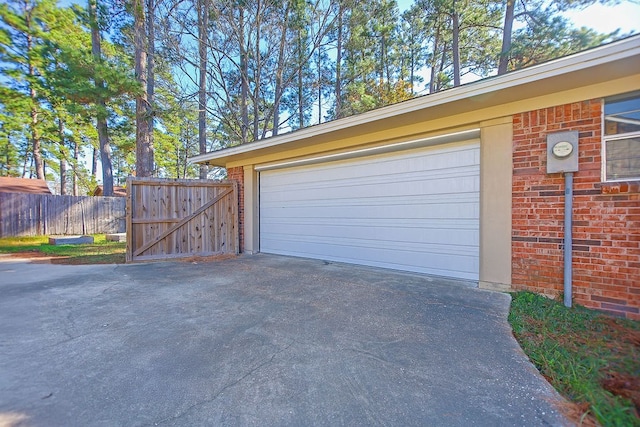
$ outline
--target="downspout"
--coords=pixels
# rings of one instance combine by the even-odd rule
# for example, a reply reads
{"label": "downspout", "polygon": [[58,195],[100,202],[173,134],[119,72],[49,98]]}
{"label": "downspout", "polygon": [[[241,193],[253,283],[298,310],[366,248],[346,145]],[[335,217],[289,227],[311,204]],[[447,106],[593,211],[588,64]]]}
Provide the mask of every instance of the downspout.
{"label": "downspout", "polygon": [[572,229],[573,197],[573,172],[565,172],[565,192],[564,225],[564,304],[567,308],[572,306]]}

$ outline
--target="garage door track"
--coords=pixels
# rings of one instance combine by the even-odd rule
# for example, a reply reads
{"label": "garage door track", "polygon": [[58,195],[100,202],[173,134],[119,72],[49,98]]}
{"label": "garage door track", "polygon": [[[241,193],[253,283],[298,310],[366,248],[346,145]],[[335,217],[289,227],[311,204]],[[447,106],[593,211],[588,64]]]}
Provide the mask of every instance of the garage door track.
{"label": "garage door track", "polygon": [[460,425],[564,425],[564,420],[554,409],[555,393],[527,360],[512,337],[506,318],[510,296],[476,289],[461,282],[371,268],[268,255],[254,255],[207,263],[181,262],[111,266],[65,266],[18,263],[7,258],[0,258],[0,425],[55,426],[256,425]]}

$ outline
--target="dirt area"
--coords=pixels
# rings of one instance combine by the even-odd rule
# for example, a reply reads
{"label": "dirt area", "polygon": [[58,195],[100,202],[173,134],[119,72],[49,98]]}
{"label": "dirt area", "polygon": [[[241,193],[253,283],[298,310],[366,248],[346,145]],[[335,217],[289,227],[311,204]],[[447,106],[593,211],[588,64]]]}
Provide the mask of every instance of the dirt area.
{"label": "dirt area", "polygon": [[[38,251],[25,251],[8,254],[11,258],[27,259],[31,262],[35,263],[46,264],[72,265],[89,264],[97,264],[114,263],[114,260],[106,260],[106,262],[86,262],[86,259],[79,257],[58,256],[46,254]],[[191,256],[183,258],[172,258],[171,261],[196,263],[218,262],[238,257],[237,255],[231,254],[221,254],[223,255],[201,256]],[[115,263],[124,263],[124,254],[121,261],[115,259]]]}
{"label": "dirt area", "polygon": [[[48,263],[51,264],[55,263],[60,264],[66,264],[63,262],[69,258],[67,257],[54,256],[37,251],[23,251],[9,254],[5,254],[12,258],[22,259],[26,259],[30,260],[30,262],[46,264]],[[60,260],[61,262],[56,262]]]}

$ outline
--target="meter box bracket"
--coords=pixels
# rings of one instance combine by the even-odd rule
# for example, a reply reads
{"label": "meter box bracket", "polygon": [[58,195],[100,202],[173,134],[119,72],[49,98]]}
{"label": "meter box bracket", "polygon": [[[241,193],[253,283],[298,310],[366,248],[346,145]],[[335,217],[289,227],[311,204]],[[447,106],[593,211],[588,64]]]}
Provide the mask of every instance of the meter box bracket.
{"label": "meter box bracket", "polygon": [[547,173],[578,172],[578,143],[579,135],[578,131],[568,131],[547,134]]}

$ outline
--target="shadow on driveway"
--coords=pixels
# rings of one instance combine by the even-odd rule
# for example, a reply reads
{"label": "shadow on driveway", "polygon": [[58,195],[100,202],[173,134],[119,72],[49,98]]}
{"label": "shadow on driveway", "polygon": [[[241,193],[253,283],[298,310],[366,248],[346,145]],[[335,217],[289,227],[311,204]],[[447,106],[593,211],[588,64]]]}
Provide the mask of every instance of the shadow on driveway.
{"label": "shadow on driveway", "polygon": [[521,352],[506,320],[510,299],[506,294],[482,291],[451,280],[371,268],[268,255],[257,255],[206,263],[167,263],[96,266],[62,266],[19,263],[6,259],[0,263],[0,422],[14,418],[29,426],[244,425],[460,425],[560,425],[566,423],[551,404],[558,397]]}

